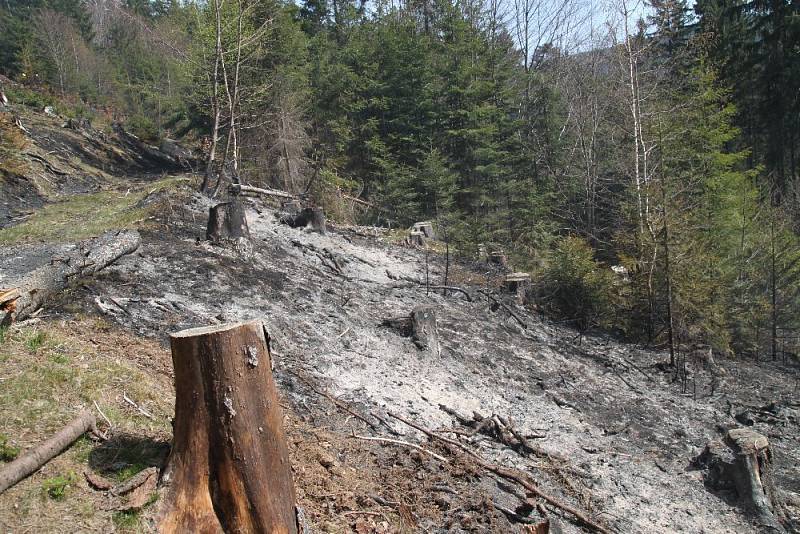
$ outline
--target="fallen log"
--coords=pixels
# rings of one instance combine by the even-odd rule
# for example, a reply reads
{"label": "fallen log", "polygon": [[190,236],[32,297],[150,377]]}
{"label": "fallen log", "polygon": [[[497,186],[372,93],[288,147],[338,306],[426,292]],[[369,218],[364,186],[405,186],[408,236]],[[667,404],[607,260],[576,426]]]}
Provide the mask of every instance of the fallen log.
{"label": "fallen log", "polygon": [[137,231],[112,231],[92,240],[81,243],[76,250],[68,252],[62,256],[52,259],[49,265],[42,266],[25,276],[16,286],[19,296],[13,300],[3,303],[0,309],[0,325],[6,325],[26,317],[44,304],[47,299],[64,288],[74,279],[94,274],[111,264],[124,255],[134,252],[140,244],[140,237]]}
{"label": "fallen log", "polygon": [[56,456],[86,432],[95,428],[96,423],[94,415],[90,412],[84,411],[77,417],[53,436],[7,465],[0,470],[0,494],[39,469],[47,462]]}
{"label": "fallen log", "polygon": [[183,330],[170,336],[176,391],[173,444],[162,480],[167,486],[157,520],[157,531],[164,533],[201,532],[276,532],[291,534],[298,532],[291,467],[283,425],[283,417],[271,369],[271,356],[267,332],[260,321]]}
{"label": "fallen log", "polygon": [[262,188],[238,184],[233,184],[230,188],[231,194],[236,195],[244,193],[246,194],[263,195],[289,199],[296,199],[297,197],[287,192],[273,189]]}

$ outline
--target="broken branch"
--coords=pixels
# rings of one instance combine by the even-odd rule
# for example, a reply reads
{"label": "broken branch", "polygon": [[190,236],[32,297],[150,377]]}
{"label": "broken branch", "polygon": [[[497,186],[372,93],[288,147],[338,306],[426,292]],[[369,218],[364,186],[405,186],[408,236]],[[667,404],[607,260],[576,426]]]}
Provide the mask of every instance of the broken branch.
{"label": "broken branch", "polygon": [[91,412],[85,411],[53,436],[4,467],[0,471],[0,494],[40,468],[47,462],[56,456],[87,431],[95,428],[95,418]]}
{"label": "broken branch", "polygon": [[579,524],[592,530],[604,534],[611,534],[609,530],[594,521],[573,507],[556,499],[543,491],[524,473],[489,462],[473,451],[471,451],[456,441],[441,436],[426,428],[420,426],[396,414],[388,412],[390,416],[422,432],[431,438],[456,446],[462,450],[466,450],[475,461],[483,468],[501,477],[518,483],[530,494],[541,498],[553,506],[567,512],[575,518]]}
{"label": "broken branch", "polygon": [[353,434],[353,437],[358,439],[372,441],[376,441],[395,444],[404,446],[415,449],[419,451],[427,454],[439,460],[444,463],[450,462],[445,458],[433,452],[418,445],[405,441],[382,437],[374,437],[357,435]]}

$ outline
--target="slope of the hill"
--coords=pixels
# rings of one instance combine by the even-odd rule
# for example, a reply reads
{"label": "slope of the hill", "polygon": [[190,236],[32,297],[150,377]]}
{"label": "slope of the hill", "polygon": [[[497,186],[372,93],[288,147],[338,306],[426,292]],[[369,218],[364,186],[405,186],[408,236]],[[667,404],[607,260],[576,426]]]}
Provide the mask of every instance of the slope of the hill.
{"label": "slope of the hill", "polygon": [[[729,495],[710,492],[690,463],[708,440],[739,424],[731,415],[773,402],[782,407],[780,418],[755,420],[755,428],[769,437],[775,450],[777,482],[792,514],[800,488],[796,374],[769,363],[719,361],[727,373],[711,392],[711,376],[698,369],[688,391],[658,366],[667,356],[597,335],[579,339],[574,331],[555,324],[497,294],[507,308],[481,297],[472,284],[494,285],[496,274],[457,265],[450,281],[471,290],[472,301],[460,294],[425,291],[426,254],[343,228],[321,235],[281,225],[271,207],[250,200],[247,214],[253,239],[247,246],[217,247],[203,240],[209,200],[180,188],[147,196],[134,209],[148,208],[140,250],[61,295],[31,324],[15,327],[4,337],[0,433],[24,449],[57,427],[57,416],[97,401],[127,440],[151,451],[147,461],[128,462],[139,467],[156,463],[168,441],[173,391],[165,334],[185,327],[256,318],[266,323],[275,350],[275,373],[285,398],[298,496],[316,528],[327,532],[361,531],[509,532],[518,530],[498,508],[516,509],[521,503],[521,491],[467,462],[447,462],[354,436],[390,437],[442,452],[421,434],[387,415],[391,411],[429,428],[457,430],[449,434],[491,460],[529,472],[544,490],[618,532],[760,532]],[[43,481],[54,474],[52,465],[0,497],[0,525],[7,531],[60,531],[63,525],[48,522],[69,513],[79,516],[87,532],[128,527],[115,511],[85,487],[60,502],[38,496]],[[451,410],[470,416],[473,411],[512,419],[523,434],[535,435],[540,454],[522,454],[485,435],[466,436]],[[381,324],[383,318],[404,315],[422,303],[436,309],[440,350],[420,351],[410,339]],[[0,258],[0,285],[10,285],[68,243],[22,244],[5,247]],[[122,457],[131,445],[82,443],[62,458],[63,470],[123,471],[107,458],[109,449]],[[308,385],[327,391],[376,424],[374,429],[336,408]],[[441,282],[444,269],[442,258],[429,254],[426,276]],[[132,396],[152,411],[150,419],[132,409],[126,398]],[[557,520],[564,532],[580,531],[567,516]],[[39,331],[51,337],[36,342]]]}

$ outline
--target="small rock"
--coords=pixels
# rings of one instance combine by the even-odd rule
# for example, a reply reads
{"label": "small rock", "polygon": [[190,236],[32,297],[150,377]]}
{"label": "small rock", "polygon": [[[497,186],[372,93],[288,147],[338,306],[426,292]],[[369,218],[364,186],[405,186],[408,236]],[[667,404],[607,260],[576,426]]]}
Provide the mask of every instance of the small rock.
{"label": "small rock", "polygon": [[333,456],[326,452],[320,452],[318,458],[319,464],[328,469],[329,469],[337,465],[337,463]]}

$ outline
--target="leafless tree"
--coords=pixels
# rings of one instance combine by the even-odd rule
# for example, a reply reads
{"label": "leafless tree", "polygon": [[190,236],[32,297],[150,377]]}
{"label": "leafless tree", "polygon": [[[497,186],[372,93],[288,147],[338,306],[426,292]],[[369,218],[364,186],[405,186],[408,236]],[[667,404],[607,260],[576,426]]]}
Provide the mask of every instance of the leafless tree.
{"label": "leafless tree", "polygon": [[37,12],[33,19],[33,26],[35,38],[41,47],[44,56],[54,66],[58,82],[58,86],[62,95],[65,94],[69,70],[74,67],[75,50],[72,45],[76,39],[80,39],[79,33],[70,19],[65,15],[51,9],[42,9]]}

